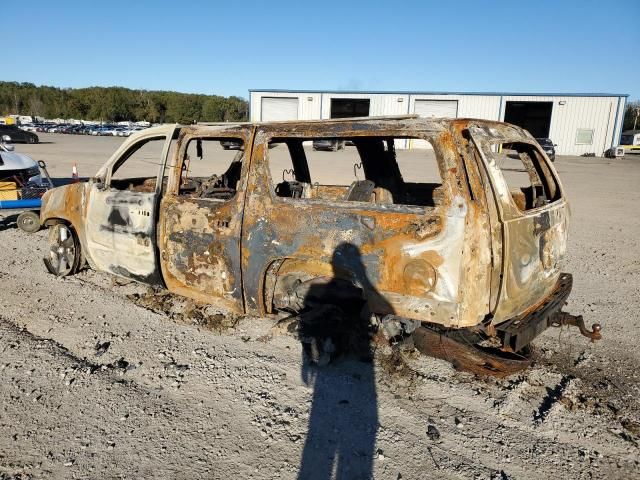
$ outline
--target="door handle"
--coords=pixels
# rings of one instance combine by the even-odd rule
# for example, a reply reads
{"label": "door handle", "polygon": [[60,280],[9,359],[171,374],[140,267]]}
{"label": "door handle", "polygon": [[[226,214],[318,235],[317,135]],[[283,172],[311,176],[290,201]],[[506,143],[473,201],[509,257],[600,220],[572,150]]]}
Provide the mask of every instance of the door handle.
{"label": "door handle", "polygon": [[223,219],[219,219],[216,221],[216,225],[219,229],[228,228],[229,228],[230,223],[231,219],[229,218],[225,218]]}

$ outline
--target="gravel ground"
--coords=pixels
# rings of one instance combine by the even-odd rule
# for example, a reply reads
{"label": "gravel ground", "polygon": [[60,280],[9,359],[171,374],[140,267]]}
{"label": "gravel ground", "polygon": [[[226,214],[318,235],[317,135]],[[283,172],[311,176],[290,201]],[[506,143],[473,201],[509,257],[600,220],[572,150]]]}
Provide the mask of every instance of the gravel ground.
{"label": "gravel ground", "polygon": [[[272,329],[276,319],[230,318],[210,307],[204,318],[190,302],[152,292],[142,286],[89,270],[63,280],[47,274],[41,259],[46,247],[46,231],[27,236],[9,221],[0,224],[0,478],[330,478],[389,478],[393,479],[456,478],[640,478],[640,398],[638,341],[640,337],[640,216],[627,206],[640,202],[640,158],[612,160],[560,156],[556,164],[571,199],[573,216],[566,271],[574,273],[574,289],[567,310],[603,324],[603,341],[592,345],[575,330],[550,329],[536,341],[536,362],[529,370],[504,380],[481,378],[455,371],[448,363],[407,353],[399,363],[384,348],[377,351],[373,363],[345,360],[319,368],[303,363],[300,343],[285,331]],[[81,175],[91,175],[122,139],[41,135],[49,144],[18,146],[17,150],[48,161],[53,176],[69,176],[71,162],[78,161]]]}

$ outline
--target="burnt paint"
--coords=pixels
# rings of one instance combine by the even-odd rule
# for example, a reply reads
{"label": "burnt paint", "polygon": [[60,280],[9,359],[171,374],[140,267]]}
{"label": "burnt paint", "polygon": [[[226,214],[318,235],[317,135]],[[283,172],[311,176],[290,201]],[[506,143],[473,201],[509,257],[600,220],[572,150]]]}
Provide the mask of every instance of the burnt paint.
{"label": "burnt paint", "polygon": [[[464,211],[464,247],[458,251],[429,251],[416,257],[430,262],[439,273],[440,263],[458,259],[461,263],[456,304],[431,302],[432,316],[423,318],[424,312],[416,311],[416,317],[452,326],[470,326],[479,323],[488,311],[491,265],[501,266],[501,262],[490,259],[497,254],[508,264],[513,255],[526,252],[538,256],[541,245],[526,241],[518,245],[503,245],[494,210],[487,208],[490,201],[501,202],[500,192],[486,189],[479,175],[465,176],[463,161],[475,165],[474,146],[465,141],[465,132],[472,126],[477,127],[482,140],[498,138],[514,141],[530,140],[530,135],[517,127],[495,122],[462,119],[450,120],[406,118],[301,122],[288,122],[227,127],[185,127],[181,130],[178,149],[183,148],[190,135],[219,136],[223,133],[242,136],[250,154],[245,162],[235,209],[222,211],[219,216],[224,222],[209,225],[229,225],[231,229],[219,234],[196,236],[188,228],[172,232],[177,217],[167,219],[164,202],[160,222],[169,221],[159,232],[160,248],[165,248],[167,240],[180,241],[184,252],[162,262],[168,288],[184,295],[215,301],[219,292],[197,292],[167,273],[166,264],[171,265],[183,276],[192,267],[187,258],[198,254],[198,250],[217,242],[216,250],[233,280],[233,296],[237,309],[242,309],[244,300],[248,311],[263,313],[265,308],[262,289],[268,266],[278,261],[283,274],[289,265],[307,275],[322,276],[333,250],[341,242],[349,242],[360,247],[368,274],[367,280],[376,288],[393,299],[397,311],[407,310],[420,299],[408,294],[402,279],[407,259],[401,254],[408,246],[419,252],[420,243],[438,238],[456,218],[447,212]],[[378,205],[353,206],[338,202],[324,202],[324,206],[282,201],[274,196],[265,159],[267,137],[292,136],[307,138],[370,135],[424,137],[431,142],[438,155],[440,169],[446,191],[443,205],[433,210],[424,210],[407,207]],[[51,193],[52,202],[43,211],[43,220],[59,218],[66,219],[76,227],[80,240],[84,243],[84,195],[70,189],[61,196]],[[534,284],[517,293],[521,304],[533,304],[545,296],[546,281],[542,286]],[[529,222],[528,229],[519,226],[513,231],[516,236],[531,237],[534,226]],[[495,195],[484,202],[476,202],[469,189],[476,193]],[[551,230],[566,218],[563,211],[549,224]],[[357,283],[347,261],[343,275]],[[136,277],[114,265],[113,270],[129,278]],[[180,173],[174,169],[171,185],[175,188]],[[560,241],[559,234],[547,238],[553,245]],[[118,204],[129,204],[132,198],[117,199]],[[175,215],[184,213],[183,207],[176,207]],[[547,227],[542,216],[538,228]],[[493,180],[494,173],[489,171],[488,176]],[[150,282],[147,277],[138,281]]]}
{"label": "burnt paint", "polygon": [[122,210],[114,208],[109,215],[107,221],[109,226],[131,226],[131,221],[128,210]]}

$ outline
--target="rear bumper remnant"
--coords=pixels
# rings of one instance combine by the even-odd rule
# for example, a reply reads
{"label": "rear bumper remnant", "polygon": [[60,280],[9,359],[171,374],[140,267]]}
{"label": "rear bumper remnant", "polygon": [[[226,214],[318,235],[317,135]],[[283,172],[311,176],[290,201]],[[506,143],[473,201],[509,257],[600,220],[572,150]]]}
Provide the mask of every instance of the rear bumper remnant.
{"label": "rear bumper remnant", "polygon": [[599,324],[594,324],[591,332],[587,329],[581,316],[574,316],[561,310],[566,303],[572,288],[573,278],[571,274],[563,273],[560,277],[555,289],[536,309],[497,325],[496,330],[503,343],[503,350],[518,352],[533,341],[540,334],[550,326],[573,325],[578,327],[581,333],[595,341],[601,338],[600,332],[601,328]]}

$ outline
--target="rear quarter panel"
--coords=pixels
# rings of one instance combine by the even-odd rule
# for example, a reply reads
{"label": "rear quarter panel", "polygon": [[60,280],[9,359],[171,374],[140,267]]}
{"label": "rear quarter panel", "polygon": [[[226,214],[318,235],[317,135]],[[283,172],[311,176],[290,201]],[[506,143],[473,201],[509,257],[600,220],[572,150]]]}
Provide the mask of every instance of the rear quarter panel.
{"label": "rear quarter panel", "polygon": [[570,213],[564,190],[554,166],[546,157],[542,157],[560,192],[560,198],[544,206],[523,211],[516,206],[504,176],[496,162],[490,146],[493,143],[522,142],[531,144],[540,151],[538,144],[529,133],[513,125],[489,122],[484,122],[471,127],[471,132],[481,154],[483,162],[491,182],[502,227],[502,277],[498,302],[493,315],[493,323],[499,323],[533,309],[547,298],[555,287],[560,276],[562,261],[566,253],[569,217]]}

